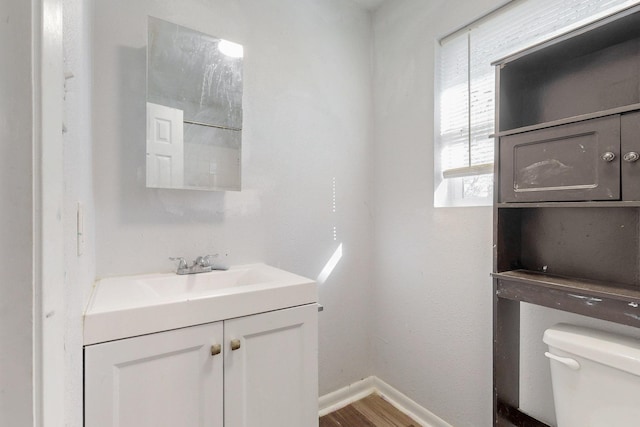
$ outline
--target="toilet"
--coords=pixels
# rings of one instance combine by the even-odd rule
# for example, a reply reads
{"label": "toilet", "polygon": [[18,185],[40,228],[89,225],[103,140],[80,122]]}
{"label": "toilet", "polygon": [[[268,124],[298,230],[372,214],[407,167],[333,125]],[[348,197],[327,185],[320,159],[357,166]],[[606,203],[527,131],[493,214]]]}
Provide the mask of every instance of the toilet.
{"label": "toilet", "polygon": [[550,349],[545,354],[550,360],[554,400],[558,427],[623,427],[640,425],[640,340],[592,329],[565,324],[558,324],[545,331],[543,339]]}

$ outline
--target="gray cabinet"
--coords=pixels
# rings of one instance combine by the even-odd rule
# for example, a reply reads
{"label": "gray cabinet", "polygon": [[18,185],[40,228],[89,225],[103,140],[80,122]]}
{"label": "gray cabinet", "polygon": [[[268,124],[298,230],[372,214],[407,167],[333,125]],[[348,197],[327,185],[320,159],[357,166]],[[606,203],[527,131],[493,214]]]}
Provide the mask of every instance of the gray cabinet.
{"label": "gray cabinet", "polygon": [[547,426],[519,409],[520,366],[520,303],[524,302],[588,316],[640,328],[640,72],[640,6],[634,6],[617,15],[601,20],[497,62],[496,161],[494,220],[494,426]]}
{"label": "gray cabinet", "polygon": [[634,112],[622,115],[621,120],[621,164],[622,200],[627,201],[640,201],[640,112]]}
{"label": "gray cabinet", "polygon": [[620,200],[620,117],[617,115],[507,136],[500,139],[500,195],[503,202],[579,201],[586,200]]}
{"label": "gray cabinet", "polygon": [[517,202],[607,201],[640,201],[640,112],[633,112],[622,115],[615,115],[505,136],[500,139],[500,202]]}

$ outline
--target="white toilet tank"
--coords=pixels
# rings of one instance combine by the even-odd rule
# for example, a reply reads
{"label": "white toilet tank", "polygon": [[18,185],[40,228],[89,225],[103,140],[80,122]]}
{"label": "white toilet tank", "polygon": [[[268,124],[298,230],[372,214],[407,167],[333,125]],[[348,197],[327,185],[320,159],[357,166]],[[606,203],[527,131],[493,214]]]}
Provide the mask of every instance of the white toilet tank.
{"label": "white toilet tank", "polygon": [[544,354],[550,359],[554,399],[558,427],[617,427],[640,426],[640,340],[586,328],[565,324],[559,324],[545,331],[543,340],[549,347],[549,352]]}

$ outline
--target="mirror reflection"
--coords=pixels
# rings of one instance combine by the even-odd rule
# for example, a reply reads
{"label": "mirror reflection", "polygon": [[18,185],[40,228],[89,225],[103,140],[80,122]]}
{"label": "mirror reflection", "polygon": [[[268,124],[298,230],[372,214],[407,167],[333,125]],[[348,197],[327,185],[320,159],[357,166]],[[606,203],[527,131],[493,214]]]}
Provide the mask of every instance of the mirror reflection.
{"label": "mirror reflection", "polygon": [[149,16],[148,25],[147,70],[147,110],[146,179],[147,187],[160,188],[214,190],[240,190],[241,164],[242,104],[242,72],[243,50],[241,45]]}

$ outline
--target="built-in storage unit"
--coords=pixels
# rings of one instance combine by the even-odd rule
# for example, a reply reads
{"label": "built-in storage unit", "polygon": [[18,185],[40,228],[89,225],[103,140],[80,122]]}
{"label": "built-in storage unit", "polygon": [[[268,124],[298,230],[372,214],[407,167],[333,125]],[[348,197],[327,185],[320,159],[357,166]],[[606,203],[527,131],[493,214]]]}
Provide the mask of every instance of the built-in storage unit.
{"label": "built-in storage unit", "polygon": [[520,301],[640,327],[640,153],[640,8],[636,6],[496,62],[497,92],[494,233],[494,424],[501,426],[546,426],[541,422],[519,410],[519,365]]}
{"label": "built-in storage unit", "polygon": [[169,426],[194,427],[292,427],[317,425],[317,303],[195,326],[85,346],[85,426],[90,427],[146,427]]}

